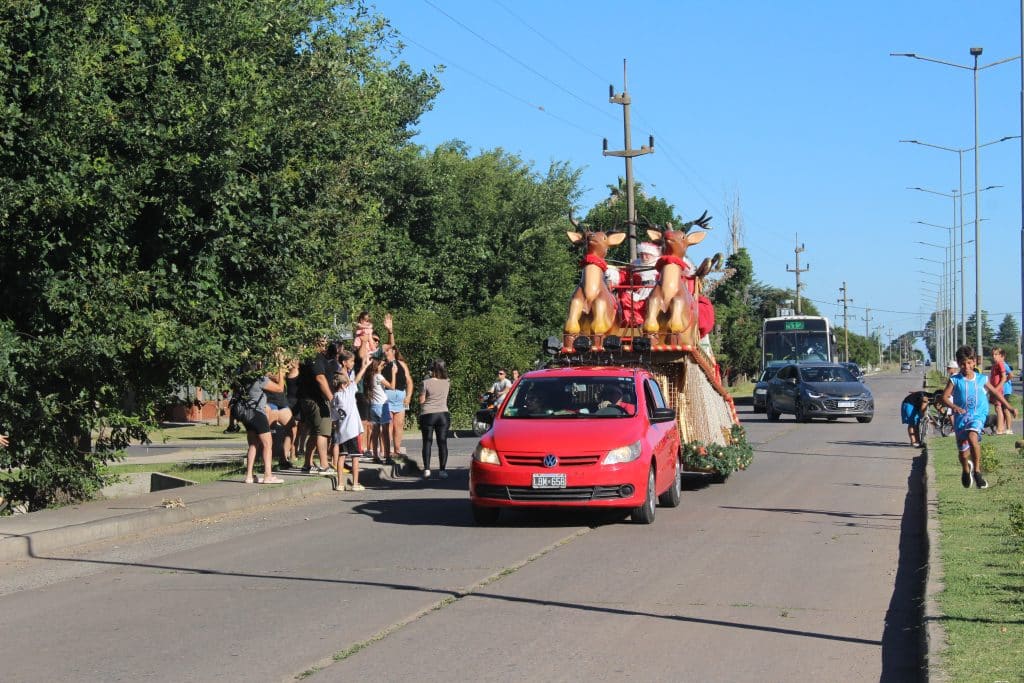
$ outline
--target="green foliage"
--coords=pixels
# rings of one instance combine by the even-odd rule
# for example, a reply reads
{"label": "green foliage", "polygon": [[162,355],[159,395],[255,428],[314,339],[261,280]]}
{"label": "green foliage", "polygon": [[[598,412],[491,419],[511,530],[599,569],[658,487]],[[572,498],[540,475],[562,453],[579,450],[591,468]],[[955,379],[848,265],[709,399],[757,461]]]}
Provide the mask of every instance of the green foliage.
{"label": "green foliage", "polygon": [[753,449],[746,439],[745,431],[741,425],[733,425],[730,435],[731,442],[724,446],[716,443],[706,444],[699,441],[694,441],[683,444],[682,451],[683,463],[689,469],[697,471],[713,471],[724,477],[738,470],[746,469],[751,464],[753,457]]}
{"label": "green foliage", "polygon": [[996,450],[995,445],[989,441],[985,441],[981,443],[981,455],[980,459],[981,471],[989,473],[994,473],[998,472],[1001,466],[1001,462]]}
{"label": "green foliage", "polygon": [[[541,345],[510,306],[495,305],[489,312],[454,319],[446,312],[428,308],[396,313],[396,328],[400,324],[398,341],[402,353],[410,368],[418,392],[429,364],[436,358],[444,360],[448,368],[450,380],[449,405],[454,428],[469,428],[479,403],[478,399],[495,381],[497,368],[528,370],[532,368],[539,355]],[[413,401],[414,411],[418,403]]]}
{"label": "green foliage", "polygon": [[1014,316],[1010,314],[1006,314],[1000,324],[997,336],[995,340],[996,344],[1001,347],[1006,355],[1007,359],[1012,359],[1016,357],[1016,351],[1018,348],[1020,340],[1020,331]]}
{"label": "green foliage", "polygon": [[742,376],[753,377],[760,367],[760,349],[758,341],[763,318],[752,304],[751,288],[753,283],[753,263],[746,249],[741,249],[728,257],[725,264],[727,269],[734,269],[735,273],[712,291],[710,298],[715,307],[717,333],[712,338],[716,358],[721,366],[723,377],[731,384]]}
{"label": "green foliage", "polygon": [[336,252],[349,248],[355,265],[375,260],[370,245],[382,242],[379,192],[374,184],[406,144],[413,124],[438,90],[434,77],[390,63],[395,44],[385,22],[359,4],[306,0],[283,4],[270,0],[182,4],[151,0],[132,3],[14,2],[0,8],[0,220],[6,228],[0,254],[6,294],[0,302],[0,357],[8,380],[0,389],[0,423],[12,432],[12,447],[1,455],[0,464],[17,472],[0,493],[39,506],[88,496],[103,480],[102,465],[130,440],[143,437],[159,403],[179,384],[218,385],[245,353],[265,358],[276,344],[291,346],[323,324],[346,289],[337,273]]}
{"label": "green foliage", "polygon": [[1014,502],[1009,505],[1008,515],[1009,529],[1011,537],[1017,540],[1019,545],[1024,545],[1024,504],[1018,502]]}

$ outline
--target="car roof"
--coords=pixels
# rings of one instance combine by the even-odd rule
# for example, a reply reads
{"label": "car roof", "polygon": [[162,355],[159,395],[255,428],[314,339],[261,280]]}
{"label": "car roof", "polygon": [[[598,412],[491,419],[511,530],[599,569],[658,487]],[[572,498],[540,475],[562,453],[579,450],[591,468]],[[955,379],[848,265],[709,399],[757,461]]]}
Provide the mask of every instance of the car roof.
{"label": "car roof", "polygon": [[596,377],[633,377],[642,372],[648,372],[642,368],[618,366],[573,366],[571,367],[559,367],[534,370],[524,373],[523,378],[535,379],[540,378],[554,378],[579,376]]}

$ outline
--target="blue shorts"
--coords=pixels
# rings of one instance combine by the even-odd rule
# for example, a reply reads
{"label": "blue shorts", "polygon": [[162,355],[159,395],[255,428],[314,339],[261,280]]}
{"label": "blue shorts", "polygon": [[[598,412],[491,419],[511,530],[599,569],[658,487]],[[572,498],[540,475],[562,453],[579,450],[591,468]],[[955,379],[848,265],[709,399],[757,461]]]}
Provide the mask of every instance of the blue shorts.
{"label": "blue shorts", "polygon": [[371,402],[369,419],[370,423],[376,425],[386,425],[391,423],[391,413],[388,407],[389,404],[385,403],[375,404]]}
{"label": "blue shorts", "polygon": [[398,413],[406,410],[404,403],[406,396],[406,390],[386,390],[386,394],[388,398],[388,405],[391,413]]}
{"label": "blue shorts", "polygon": [[977,432],[979,444],[980,442],[987,415],[983,416],[972,415],[972,416],[963,415],[956,418],[955,431],[955,435],[958,445],[959,451],[965,451],[969,449],[968,436],[969,432]]}
{"label": "blue shorts", "polygon": [[921,420],[922,414],[917,408],[917,407],[910,403],[903,403],[901,406],[901,417],[902,423],[912,426],[918,426]]}

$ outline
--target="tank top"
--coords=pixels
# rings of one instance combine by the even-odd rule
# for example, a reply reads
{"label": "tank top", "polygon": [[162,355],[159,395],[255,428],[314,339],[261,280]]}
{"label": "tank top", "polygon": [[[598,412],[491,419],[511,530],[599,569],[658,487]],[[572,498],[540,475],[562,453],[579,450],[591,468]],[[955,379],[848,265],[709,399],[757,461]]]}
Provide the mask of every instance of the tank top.
{"label": "tank top", "polygon": [[400,362],[396,360],[386,364],[381,373],[388,382],[391,383],[396,390],[407,391],[407,383],[406,374],[402,368]]}

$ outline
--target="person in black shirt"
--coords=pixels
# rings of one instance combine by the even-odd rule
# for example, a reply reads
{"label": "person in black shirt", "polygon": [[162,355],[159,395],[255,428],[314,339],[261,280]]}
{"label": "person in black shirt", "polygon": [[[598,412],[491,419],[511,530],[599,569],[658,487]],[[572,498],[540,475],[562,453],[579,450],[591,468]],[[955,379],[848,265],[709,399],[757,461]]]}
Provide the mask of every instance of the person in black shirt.
{"label": "person in black shirt", "polygon": [[[299,370],[299,403],[301,414],[301,424],[307,435],[306,453],[302,472],[313,473],[331,475],[335,472],[328,462],[328,442],[331,436],[332,426],[330,410],[330,401],[333,396],[328,379],[327,338],[319,337],[315,343],[317,353],[315,357],[302,363]],[[312,462],[312,454],[315,449],[319,457],[319,465],[314,469]]]}

